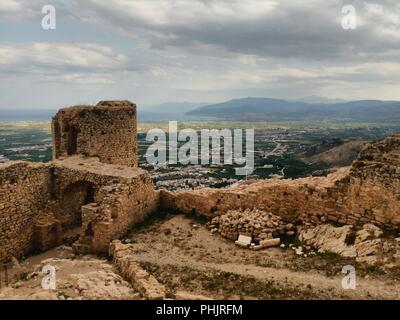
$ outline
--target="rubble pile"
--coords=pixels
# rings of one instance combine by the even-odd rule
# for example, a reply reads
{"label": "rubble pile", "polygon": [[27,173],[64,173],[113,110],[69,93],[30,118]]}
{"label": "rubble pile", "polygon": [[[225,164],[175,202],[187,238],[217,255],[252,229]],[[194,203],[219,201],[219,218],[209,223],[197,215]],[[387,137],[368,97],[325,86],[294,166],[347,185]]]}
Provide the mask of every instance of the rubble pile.
{"label": "rubble pile", "polygon": [[254,243],[259,243],[264,240],[272,239],[284,236],[294,236],[296,233],[296,226],[291,223],[285,223],[280,217],[268,212],[262,211],[257,209],[253,210],[248,209],[244,211],[231,210],[224,214],[213,218],[208,225],[212,232],[219,232],[222,236],[231,240],[237,240],[240,234],[241,235],[252,237]]}

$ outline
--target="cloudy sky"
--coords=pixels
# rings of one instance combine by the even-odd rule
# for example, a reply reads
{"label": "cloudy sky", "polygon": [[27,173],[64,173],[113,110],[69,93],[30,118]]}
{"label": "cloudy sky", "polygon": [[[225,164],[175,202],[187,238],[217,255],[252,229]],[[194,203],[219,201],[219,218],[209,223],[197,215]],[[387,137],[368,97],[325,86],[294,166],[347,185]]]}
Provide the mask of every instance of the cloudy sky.
{"label": "cloudy sky", "polygon": [[[129,99],[141,105],[157,104],[168,101],[218,102],[233,98],[256,96],[292,98],[314,95],[346,99],[373,99],[400,100],[400,2],[396,0],[365,1],[337,0],[154,0],[0,0],[0,108],[52,108],[81,103],[93,103],[102,99]],[[43,30],[41,26],[43,5],[52,4],[56,9],[56,30]],[[346,5],[353,5],[357,13],[356,30],[342,29],[342,7]]]}

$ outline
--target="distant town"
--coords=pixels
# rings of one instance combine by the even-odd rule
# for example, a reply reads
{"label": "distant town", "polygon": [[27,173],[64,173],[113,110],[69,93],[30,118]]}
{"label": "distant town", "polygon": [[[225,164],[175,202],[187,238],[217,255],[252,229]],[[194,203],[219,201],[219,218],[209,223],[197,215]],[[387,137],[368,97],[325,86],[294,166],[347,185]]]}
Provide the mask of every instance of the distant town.
{"label": "distant town", "polygon": [[[255,128],[255,171],[249,176],[236,176],[234,166],[223,164],[219,165],[211,164],[206,166],[171,164],[165,163],[154,165],[148,164],[145,155],[150,142],[146,141],[146,132],[151,129],[165,126],[165,123],[155,122],[144,122],[139,124],[138,141],[139,165],[150,172],[156,189],[179,190],[208,188],[225,188],[247,180],[294,178],[310,176],[322,176],[327,174],[335,167],[351,164],[365,142],[377,140],[399,131],[400,127],[394,126],[363,124],[337,124],[323,125],[319,124],[267,123],[220,122],[204,121],[182,122],[181,127],[191,127],[197,130],[204,128],[213,128],[220,129],[228,127]],[[51,142],[50,123],[43,121],[12,121],[0,123],[0,164],[12,160],[24,160],[38,162],[46,162],[51,160]]]}

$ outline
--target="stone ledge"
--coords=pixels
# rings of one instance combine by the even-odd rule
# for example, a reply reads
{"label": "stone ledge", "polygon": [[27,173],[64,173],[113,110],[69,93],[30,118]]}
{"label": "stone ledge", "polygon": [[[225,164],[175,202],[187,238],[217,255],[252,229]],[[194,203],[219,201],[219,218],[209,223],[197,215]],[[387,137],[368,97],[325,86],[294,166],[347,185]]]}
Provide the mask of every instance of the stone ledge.
{"label": "stone ledge", "polygon": [[123,245],[120,241],[116,240],[110,244],[109,254],[113,257],[113,263],[124,278],[129,281],[136,290],[138,290],[142,297],[148,300],[162,300],[166,298],[166,288],[158,282],[156,278],[140,267],[135,258],[130,252],[128,245]]}

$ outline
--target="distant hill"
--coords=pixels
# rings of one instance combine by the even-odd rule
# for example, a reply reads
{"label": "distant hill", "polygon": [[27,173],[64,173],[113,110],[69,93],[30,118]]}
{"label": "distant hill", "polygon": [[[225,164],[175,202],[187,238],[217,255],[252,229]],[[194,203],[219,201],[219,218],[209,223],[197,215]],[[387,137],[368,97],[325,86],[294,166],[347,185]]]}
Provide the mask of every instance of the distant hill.
{"label": "distant hill", "polygon": [[178,120],[185,120],[194,118],[195,117],[187,114],[187,113],[199,107],[208,104],[206,103],[201,103],[179,102],[167,102],[159,105],[153,106],[138,106],[138,121],[155,121]]}
{"label": "distant hill", "polygon": [[352,161],[356,159],[359,153],[365,145],[367,141],[357,140],[351,140],[343,143],[330,149],[314,155],[304,159],[311,163],[323,163],[331,167],[339,167],[351,165]]}
{"label": "distant hill", "polygon": [[292,121],[299,120],[314,120],[318,121],[323,120],[348,121],[371,122],[400,122],[400,102],[394,101],[366,100],[327,104],[323,103],[310,103],[298,101],[290,101],[279,99],[248,97],[250,98],[236,99],[218,104],[214,104],[200,107],[188,112],[187,115],[198,116],[204,116],[232,120],[276,120],[283,121],[288,120]]}
{"label": "distant hill", "polygon": [[296,99],[291,99],[291,101],[296,101],[300,102],[324,104],[331,104],[348,102],[348,101],[341,99],[333,99],[324,97],[316,96],[306,96],[308,97],[304,97]]}

